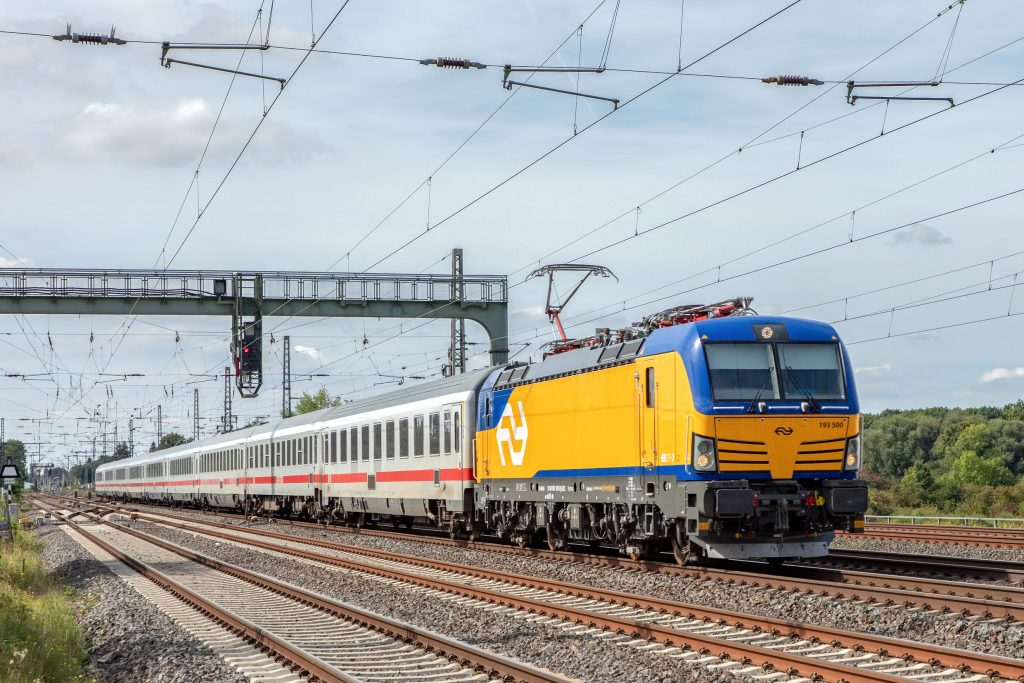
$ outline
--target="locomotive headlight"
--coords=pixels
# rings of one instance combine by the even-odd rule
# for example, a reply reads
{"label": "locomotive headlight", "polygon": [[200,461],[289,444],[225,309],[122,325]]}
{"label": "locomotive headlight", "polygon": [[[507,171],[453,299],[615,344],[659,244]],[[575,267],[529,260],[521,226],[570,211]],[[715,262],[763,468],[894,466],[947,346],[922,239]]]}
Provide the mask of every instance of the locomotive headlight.
{"label": "locomotive headlight", "polygon": [[861,459],[861,436],[857,436],[850,438],[847,442],[846,454],[844,461],[844,469],[848,471],[854,471],[860,469]]}
{"label": "locomotive headlight", "polygon": [[694,451],[693,465],[695,470],[704,472],[716,470],[716,452],[714,440],[703,436],[694,435]]}

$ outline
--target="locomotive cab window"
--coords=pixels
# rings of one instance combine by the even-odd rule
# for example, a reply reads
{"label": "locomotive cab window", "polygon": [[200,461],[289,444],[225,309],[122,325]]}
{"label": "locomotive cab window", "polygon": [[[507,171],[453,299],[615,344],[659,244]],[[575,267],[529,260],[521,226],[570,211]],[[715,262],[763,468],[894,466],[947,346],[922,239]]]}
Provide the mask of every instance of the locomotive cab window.
{"label": "locomotive cab window", "polygon": [[793,343],[777,344],[784,393],[787,398],[796,399],[825,399],[840,400],[845,399],[845,391],[839,346],[835,344]]}
{"label": "locomotive cab window", "polygon": [[780,398],[774,355],[770,344],[754,343],[714,343],[705,345],[713,396],[714,400],[767,400]]}

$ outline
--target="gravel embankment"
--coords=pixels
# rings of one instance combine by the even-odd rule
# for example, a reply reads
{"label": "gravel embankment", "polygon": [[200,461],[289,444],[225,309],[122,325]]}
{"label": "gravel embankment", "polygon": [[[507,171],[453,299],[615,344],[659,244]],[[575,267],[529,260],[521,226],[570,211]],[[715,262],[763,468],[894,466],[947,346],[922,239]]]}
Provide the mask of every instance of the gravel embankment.
{"label": "gravel embankment", "polygon": [[710,683],[733,683],[739,679],[733,675],[678,661],[667,656],[644,652],[594,637],[588,633],[574,634],[552,625],[533,623],[479,607],[461,605],[412,589],[406,589],[338,568],[331,568],[239,547],[233,544],[141,521],[119,521],[209,556],[304,587],[360,607],[470,643],[590,683],[649,683],[675,681]]}
{"label": "gravel embankment", "polygon": [[837,549],[850,549],[897,553],[907,553],[927,555],[956,557],[968,559],[995,560],[1024,563],[1024,550],[1008,548],[992,548],[980,546],[876,539],[850,535],[840,535],[830,546]]}
{"label": "gravel embankment", "polygon": [[1024,624],[988,623],[984,620],[957,614],[939,614],[896,606],[863,604],[834,597],[787,592],[681,576],[669,576],[620,570],[411,541],[354,534],[334,529],[322,530],[260,522],[245,526],[270,528],[275,531],[467,565],[645,595],[651,595],[693,604],[780,618],[970,650],[992,653],[1015,658],[1024,658]]}
{"label": "gravel embankment", "polygon": [[150,602],[112,573],[56,525],[36,529],[36,535],[45,545],[42,555],[47,568],[60,575],[75,592],[74,604],[79,611],[79,623],[83,631],[90,660],[87,666],[87,676],[99,683],[191,683],[195,681],[242,683],[249,681],[200,641],[185,631]]}

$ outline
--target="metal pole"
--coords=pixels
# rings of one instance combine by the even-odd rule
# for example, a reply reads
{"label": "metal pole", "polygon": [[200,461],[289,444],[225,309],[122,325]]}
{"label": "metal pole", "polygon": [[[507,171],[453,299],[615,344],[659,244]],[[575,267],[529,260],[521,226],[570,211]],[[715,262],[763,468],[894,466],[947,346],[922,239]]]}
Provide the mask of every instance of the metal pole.
{"label": "metal pole", "polygon": [[199,393],[198,389],[194,389],[193,423],[193,441],[199,441]]}
{"label": "metal pole", "polygon": [[133,457],[134,455],[134,417],[130,415],[129,420],[129,448],[130,456]]}
{"label": "metal pole", "polygon": [[158,448],[163,435],[162,426],[162,406],[158,404],[157,409],[157,442]]}
{"label": "metal pole", "polygon": [[[452,375],[466,373],[466,355],[465,318],[452,318],[451,323],[449,359],[450,363],[447,374]],[[463,308],[465,288],[463,278],[464,273],[463,264],[463,250],[455,247],[452,251],[452,280],[450,297],[453,304]]]}
{"label": "metal pole", "polygon": [[283,374],[282,397],[282,417],[288,417],[291,415],[292,395],[290,360],[290,336],[283,336]]}
{"label": "metal pole", "polygon": [[222,433],[227,433],[231,431],[233,426],[232,407],[232,396],[231,367],[224,367],[224,399],[222,425]]}

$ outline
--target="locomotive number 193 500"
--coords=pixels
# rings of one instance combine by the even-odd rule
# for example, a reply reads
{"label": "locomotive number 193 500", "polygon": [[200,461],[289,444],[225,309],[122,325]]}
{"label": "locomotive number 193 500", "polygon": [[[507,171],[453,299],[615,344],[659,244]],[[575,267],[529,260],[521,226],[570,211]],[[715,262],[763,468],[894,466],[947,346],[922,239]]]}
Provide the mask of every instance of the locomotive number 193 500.
{"label": "locomotive number 193 500", "polygon": [[845,428],[845,421],[839,420],[820,420],[819,423],[819,428],[828,429],[838,429]]}

